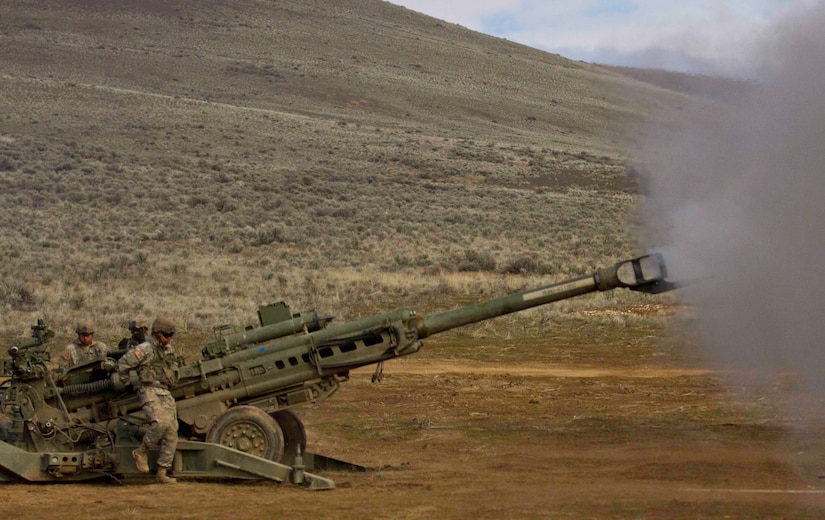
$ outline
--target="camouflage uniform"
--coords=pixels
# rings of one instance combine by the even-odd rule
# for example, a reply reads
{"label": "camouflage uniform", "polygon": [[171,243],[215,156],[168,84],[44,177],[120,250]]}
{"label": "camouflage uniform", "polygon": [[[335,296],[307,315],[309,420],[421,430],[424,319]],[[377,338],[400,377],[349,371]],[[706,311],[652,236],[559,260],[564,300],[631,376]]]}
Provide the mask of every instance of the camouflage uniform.
{"label": "camouflage uniform", "polygon": [[172,344],[164,346],[154,338],[135,347],[122,356],[118,362],[118,373],[124,382],[129,381],[129,371],[137,370],[139,379],[137,394],[143,410],[151,424],[141,443],[148,449],[160,443],[160,452],[157,462],[158,466],[167,469],[171,467],[175,453],[178,437],[177,431],[178,425],[175,401],[169,390],[178,380],[178,364]]}
{"label": "camouflage uniform", "polygon": [[[80,341],[80,336],[77,339],[65,347],[58,360],[58,367],[64,371],[76,365],[97,359],[104,359],[111,350],[104,343],[95,341],[91,338],[91,343],[87,345]],[[89,320],[85,320],[78,323],[76,327],[76,332],[79,336],[82,334],[90,336],[94,333],[94,324]]]}
{"label": "camouflage uniform", "polygon": [[58,367],[65,370],[74,366],[96,359],[104,359],[110,351],[109,347],[101,342],[95,341],[90,345],[84,345],[78,340],[76,340],[65,347],[58,360]]}

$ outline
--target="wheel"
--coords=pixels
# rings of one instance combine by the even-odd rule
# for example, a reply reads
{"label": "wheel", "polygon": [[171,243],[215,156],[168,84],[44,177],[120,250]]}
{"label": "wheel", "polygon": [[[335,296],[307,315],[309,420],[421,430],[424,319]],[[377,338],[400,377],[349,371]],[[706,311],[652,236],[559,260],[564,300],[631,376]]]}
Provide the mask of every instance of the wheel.
{"label": "wheel", "polygon": [[206,436],[206,442],[222,445],[242,452],[275,461],[279,461],[284,455],[284,442],[282,430],[276,421],[261,409],[251,406],[236,406],[223,413],[213,424]]}
{"label": "wheel", "polygon": [[303,424],[298,416],[292,410],[279,410],[271,415],[279,425],[283,433],[284,443],[284,449],[283,462],[286,464],[292,464],[297,456],[299,446],[301,455],[305,454],[306,442],[306,432]]}

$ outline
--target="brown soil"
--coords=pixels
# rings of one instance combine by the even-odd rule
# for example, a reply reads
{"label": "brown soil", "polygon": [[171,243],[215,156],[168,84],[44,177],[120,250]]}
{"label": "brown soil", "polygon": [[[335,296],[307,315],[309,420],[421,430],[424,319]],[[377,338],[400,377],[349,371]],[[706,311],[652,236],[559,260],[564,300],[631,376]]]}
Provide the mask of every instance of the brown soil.
{"label": "brown soil", "polygon": [[[50,485],[0,485],[0,514],[20,520],[50,518],[262,518],[285,517],[350,519],[529,518],[798,518],[825,518],[825,482],[817,477],[825,466],[821,404],[801,392],[786,374],[758,384],[743,385],[708,370],[660,366],[651,361],[613,370],[598,368],[597,359],[583,359],[581,366],[549,367],[507,365],[412,357],[388,364],[382,383],[371,384],[372,370],[358,370],[334,398],[303,409],[312,451],[367,465],[370,472],[319,471],[336,482],[336,490],[312,493],[288,484],[184,481],[171,487],[136,479],[121,483]],[[804,424],[789,412],[814,409]]]}

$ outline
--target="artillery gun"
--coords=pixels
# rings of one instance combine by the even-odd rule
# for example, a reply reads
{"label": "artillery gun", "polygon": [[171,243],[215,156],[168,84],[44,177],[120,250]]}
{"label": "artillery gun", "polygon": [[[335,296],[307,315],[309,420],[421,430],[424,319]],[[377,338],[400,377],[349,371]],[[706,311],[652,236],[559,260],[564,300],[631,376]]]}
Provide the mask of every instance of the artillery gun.
{"label": "artillery gun", "polygon": [[[340,324],[332,324],[333,317],[312,310],[293,314],[285,303],[259,306],[259,326],[207,341],[199,359],[181,364],[179,383],[171,389],[177,403],[180,439],[172,468],[177,476],[265,479],[292,482],[314,490],[334,488],[333,481],[305,471],[323,458],[305,452],[307,434],[293,408],[331,396],[347,378],[350,370],[419,352],[424,338],[458,327],[593,292],[622,288],[656,294],[673,288],[660,255],[647,255],[618,263],[585,276],[423,317],[406,308]],[[32,329],[32,339],[12,346],[2,364],[2,375],[8,378],[0,387],[0,410],[9,420],[0,427],[0,480],[39,482],[73,481],[138,474],[131,455],[147,423],[134,392],[106,370],[104,360],[94,360],[57,374],[48,368],[49,352],[44,343],[53,335],[41,320]],[[150,454],[150,465],[154,465],[156,454]],[[110,354],[116,359],[126,351]]]}

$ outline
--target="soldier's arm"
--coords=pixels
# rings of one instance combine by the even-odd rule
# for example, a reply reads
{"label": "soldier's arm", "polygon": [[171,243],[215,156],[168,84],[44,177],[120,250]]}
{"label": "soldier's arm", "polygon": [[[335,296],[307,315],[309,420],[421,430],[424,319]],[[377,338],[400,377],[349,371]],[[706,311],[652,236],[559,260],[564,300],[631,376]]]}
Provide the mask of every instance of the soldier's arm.
{"label": "soldier's arm", "polygon": [[112,353],[112,349],[102,342],[96,342],[95,347],[99,357],[103,357],[105,358],[111,351]]}
{"label": "soldier's arm", "polygon": [[151,348],[145,348],[150,346],[144,342],[127,351],[118,361],[117,371],[121,378],[128,377],[128,373],[132,370],[150,361],[152,356]]}

